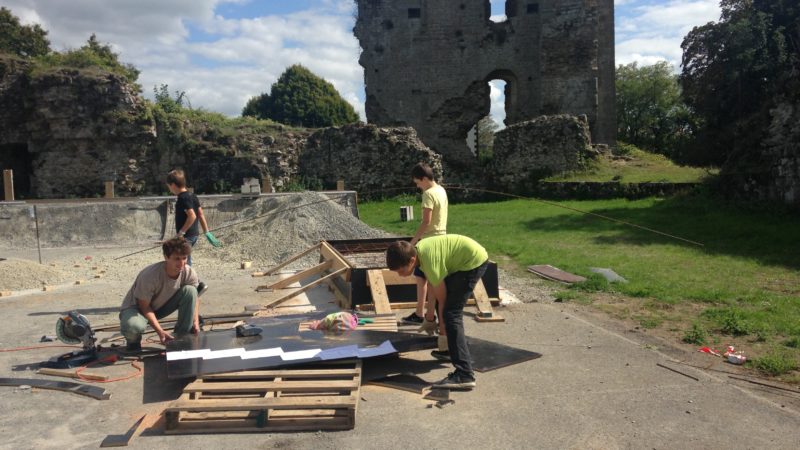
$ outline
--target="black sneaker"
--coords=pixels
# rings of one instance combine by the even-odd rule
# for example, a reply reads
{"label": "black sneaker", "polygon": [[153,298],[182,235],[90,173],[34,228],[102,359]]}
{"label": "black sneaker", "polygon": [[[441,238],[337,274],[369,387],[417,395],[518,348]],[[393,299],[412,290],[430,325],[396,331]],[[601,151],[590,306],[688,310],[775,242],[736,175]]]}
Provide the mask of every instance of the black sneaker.
{"label": "black sneaker", "polygon": [[449,355],[449,351],[446,351],[434,350],[431,352],[431,356],[438,360],[450,362],[452,360],[451,359]]}
{"label": "black sneaker", "polygon": [[411,314],[403,318],[402,319],[402,323],[406,324],[415,325],[420,325],[423,323],[424,319],[416,314],[416,312],[412,312]]}
{"label": "black sneaker", "polygon": [[432,385],[433,388],[438,388],[454,390],[470,390],[477,386],[474,376],[462,374],[456,371],[451,373],[445,378],[437,382]]}
{"label": "black sneaker", "polygon": [[199,282],[197,289],[198,297],[208,290],[208,285],[203,282]]}

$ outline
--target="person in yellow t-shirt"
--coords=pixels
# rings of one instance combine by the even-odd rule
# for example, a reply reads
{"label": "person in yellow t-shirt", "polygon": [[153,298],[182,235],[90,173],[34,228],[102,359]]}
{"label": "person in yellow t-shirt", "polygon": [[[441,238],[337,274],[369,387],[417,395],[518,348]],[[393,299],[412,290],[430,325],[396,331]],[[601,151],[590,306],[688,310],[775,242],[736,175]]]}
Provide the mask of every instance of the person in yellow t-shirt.
{"label": "person in yellow t-shirt", "polygon": [[[447,337],[447,351],[435,350],[430,354],[437,359],[451,361],[456,370],[433,386],[448,389],[473,389],[476,384],[472,363],[463,324],[463,309],[475,286],[488,268],[488,254],[480,244],[468,237],[452,234],[425,238],[415,246],[406,241],[398,241],[389,245],[386,252],[386,263],[388,268],[401,276],[409,276],[416,270],[420,270],[425,276],[438,303],[438,313]],[[431,310],[426,314],[425,321],[432,323],[435,319]]]}
{"label": "person in yellow t-shirt", "polygon": [[[446,235],[448,212],[448,201],[447,194],[444,188],[436,183],[431,167],[423,163],[419,163],[411,171],[412,179],[416,186],[423,191],[422,196],[422,217],[421,222],[411,242],[412,246],[417,244],[420,240],[433,236]],[[423,325],[423,310],[427,298],[429,310],[433,311],[434,307],[429,285],[420,271],[415,272],[417,287],[417,299],[416,310],[402,319],[403,323],[419,325]]]}

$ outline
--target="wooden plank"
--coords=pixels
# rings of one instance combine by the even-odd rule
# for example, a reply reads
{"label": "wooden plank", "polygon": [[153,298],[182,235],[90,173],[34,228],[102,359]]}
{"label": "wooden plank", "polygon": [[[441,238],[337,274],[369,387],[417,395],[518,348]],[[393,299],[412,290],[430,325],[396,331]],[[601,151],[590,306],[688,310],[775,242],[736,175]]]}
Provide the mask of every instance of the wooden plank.
{"label": "wooden plank", "polygon": [[[316,250],[320,247],[320,243],[313,246],[295,255],[275,266],[263,272],[258,272],[264,276],[270,275],[273,273],[297,260]],[[257,276],[254,273],[253,276]]]}
{"label": "wooden plank", "polygon": [[270,301],[262,305],[262,308],[273,307],[285,301],[311,289],[318,285],[318,284],[326,282],[326,280],[345,273],[347,269],[343,268],[336,271],[314,281],[283,296],[276,299]]}
{"label": "wooden plank", "polygon": [[[393,302],[389,304],[393,310],[410,309],[416,308],[416,302]],[[356,311],[374,311],[375,308],[373,304],[364,304],[356,305]],[[491,306],[496,306],[500,304],[500,299],[494,298],[489,298]],[[475,306],[476,304],[475,299],[471,299],[467,301],[467,306]]]}
{"label": "wooden plank", "polygon": [[225,393],[262,392],[273,390],[279,390],[283,392],[307,392],[332,391],[350,389],[355,389],[358,385],[349,380],[321,380],[299,381],[283,381],[279,382],[269,381],[262,381],[204,382],[202,379],[189,384],[184,388],[184,392]]}
{"label": "wooden plank", "polygon": [[[388,269],[383,269],[382,274],[385,286],[396,285],[416,285],[417,276],[412,275],[408,276],[401,276],[395,272]],[[369,286],[369,279],[368,284]]]}
{"label": "wooden plank", "polygon": [[347,376],[354,376],[358,369],[292,369],[270,370],[255,370],[216,374],[203,375],[202,380],[215,380],[257,378],[275,377],[290,378],[341,378]]}
{"label": "wooden plank", "polygon": [[493,317],[493,310],[490,302],[483,282],[479,279],[476,284],[473,290],[473,294],[476,302],[476,306],[478,310],[478,315],[482,317]]}
{"label": "wooden plank", "polygon": [[9,202],[13,202],[15,198],[14,198],[13,175],[13,171],[8,169],[3,170],[3,174],[4,190],[5,201]]}
{"label": "wooden plank", "polygon": [[178,400],[165,409],[165,411],[196,412],[235,411],[247,411],[265,409],[285,409],[289,410],[306,409],[337,408],[353,407],[359,399],[353,395],[345,396],[284,397],[241,398],[196,400]]}
{"label": "wooden plank", "polygon": [[283,288],[301,280],[318,274],[327,270],[333,265],[333,261],[325,261],[325,262],[278,281],[266,287],[270,289],[278,289]]}
{"label": "wooden plank", "polygon": [[114,186],[114,181],[105,181],[105,198],[110,199],[115,197]]}
{"label": "wooden plank", "polygon": [[346,272],[343,277],[345,281],[350,282],[350,272],[352,267],[347,260],[343,257],[332,247],[327,242],[323,241],[320,244],[320,254],[323,259],[333,261],[332,269],[339,271],[341,268],[345,268]]}
{"label": "wooden plank", "polygon": [[108,376],[85,371],[80,372],[80,376],[76,373],[76,369],[66,369],[44,368],[37,369],[37,374],[63,377],[96,381],[106,381],[110,378]]}
{"label": "wooden plank", "polygon": [[368,270],[367,273],[368,282],[372,294],[373,302],[375,306],[375,312],[378,314],[387,314],[391,313],[391,308],[386,287],[383,280],[382,269],[377,269],[375,270]]}

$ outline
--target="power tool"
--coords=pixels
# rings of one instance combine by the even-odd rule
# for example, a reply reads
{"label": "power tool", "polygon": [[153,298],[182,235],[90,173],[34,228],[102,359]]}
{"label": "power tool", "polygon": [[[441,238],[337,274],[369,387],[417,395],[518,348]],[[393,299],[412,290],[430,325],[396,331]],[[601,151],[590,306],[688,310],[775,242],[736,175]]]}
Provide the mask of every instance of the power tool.
{"label": "power tool", "polygon": [[96,345],[96,338],[87,318],[76,311],[71,311],[58,318],[56,325],[56,335],[59,340],[67,344],[81,344],[84,348],[52,358],[40,364],[42,367],[55,368],[69,368],[81,366],[97,359],[98,349]]}

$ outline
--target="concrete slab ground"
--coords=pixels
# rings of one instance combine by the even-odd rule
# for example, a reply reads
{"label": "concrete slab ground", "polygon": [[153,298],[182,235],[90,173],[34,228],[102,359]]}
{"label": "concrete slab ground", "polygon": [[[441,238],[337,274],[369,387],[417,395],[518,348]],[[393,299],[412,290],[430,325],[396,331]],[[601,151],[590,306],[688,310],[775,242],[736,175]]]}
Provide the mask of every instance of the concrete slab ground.
{"label": "concrete slab ground", "polygon": [[[794,449],[800,447],[800,393],[767,393],[736,384],[724,373],[699,369],[675,362],[693,356],[661,350],[639,333],[629,333],[562,304],[543,301],[510,305],[499,310],[507,322],[481,324],[466,319],[467,334],[544,354],[540,359],[478,375],[478,386],[473,392],[453,392],[455,404],[439,409],[416,394],[374,386],[363,386],[354,430],[337,432],[163,436],[157,423],[132,442],[132,448],[392,448],[417,449],[446,448],[639,449],[644,448],[717,449]],[[109,401],[99,401],[63,392],[0,387],[0,449],[97,448],[108,434],[122,434],[144,413],[158,414],[178,394],[185,383],[166,379],[163,358],[148,358],[145,363],[145,376],[101,386],[113,393]],[[53,333],[57,315],[74,308],[84,312],[94,326],[116,322],[117,307],[130,282],[102,280],[90,284],[0,299],[0,349],[38,345],[40,336]],[[210,270],[205,278],[213,288],[203,297],[203,314],[239,312],[247,305],[263,302],[266,294],[254,292],[254,287],[269,280],[228,273],[216,279]],[[0,353],[0,377],[46,378],[24,367],[68,350],[50,348]],[[421,377],[432,382],[446,375],[450,367],[433,361],[426,352],[418,352],[391,363],[417,368]],[[538,287],[516,279],[514,293],[525,300],[524,290]],[[116,366],[107,373],[116,377],[131,372],[131,366]],[[692,378],[661,368],[656,363],[670,366]],[[319,298],[328,295],[324,288],[309,293]],[[372,371],[380,363],[366,362]]]}

